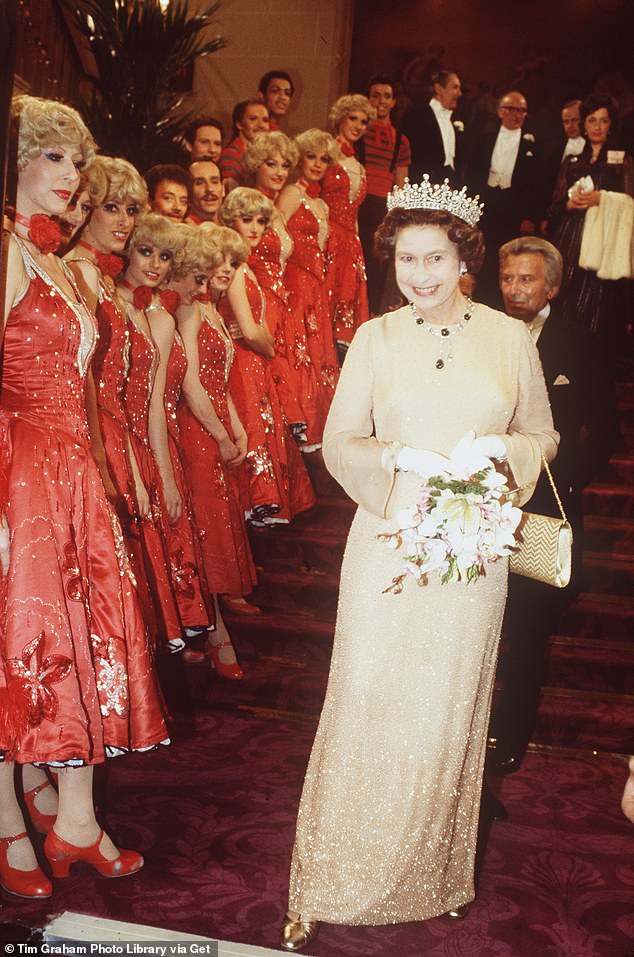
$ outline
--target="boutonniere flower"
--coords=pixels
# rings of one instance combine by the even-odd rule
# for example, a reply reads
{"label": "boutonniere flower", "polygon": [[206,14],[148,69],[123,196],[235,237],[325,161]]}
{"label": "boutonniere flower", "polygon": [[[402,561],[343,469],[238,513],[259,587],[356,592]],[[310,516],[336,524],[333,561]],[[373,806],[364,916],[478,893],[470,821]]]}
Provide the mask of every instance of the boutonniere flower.
{"label": "boutonniere flower", "polygon": [[531,133],[524,133],[522,139],[526,142],[530,142],[534,143],[535,142],[535,138],[533,134]]}
{"label": "boutonniere flower", "polygon": [[454,120],[453,123],[454,128],[459,132],[464,132],[464,124],[462,121],[458,120]]}

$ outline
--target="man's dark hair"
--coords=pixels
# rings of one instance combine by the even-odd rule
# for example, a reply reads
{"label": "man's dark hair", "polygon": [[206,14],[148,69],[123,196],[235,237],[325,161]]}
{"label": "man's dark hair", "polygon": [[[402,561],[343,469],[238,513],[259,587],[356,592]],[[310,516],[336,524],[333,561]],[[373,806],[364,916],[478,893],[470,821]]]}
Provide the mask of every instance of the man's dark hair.
{"label": "man's dark hair", "polygon": [[282,79],[288,82],[291,89],[291,95],[294,95],[294,84],[292,78],[286,71],[280,70],[270,70],[262,76],[259,82],[258,89],[259,93],[264,97],[267,93],[268,87],[271,81],[276,78]]}
{"label": "man's dark hair", "polygon": [[385,73],[379,73],[370,77],[366,85],[366,95],[369,96],[371,87],[375,85],[387,85],[391,87],[393,95],[396,97],[400,91],[400,84],[393,75]]}
{"label": "man's dark hair", "polygon": [[210,126],[219,130],[222,139],[224,142],[224,128],[222,123],[216,118],[208,116],[202,116],[194,119],[184,128],[182,136],[188,143],[193,144],[195,140],[198,129],[204,126]]}
{"label": "man's dark hair", "polygon": [[144,176],[145,181],[147,185],[150,200],[154,200],[156,191],[160,182],[167,180],[175,182],[187,188],[189,187],[189,178],[187,173],[182,167],[175,164],[159,164],[148,169]]}

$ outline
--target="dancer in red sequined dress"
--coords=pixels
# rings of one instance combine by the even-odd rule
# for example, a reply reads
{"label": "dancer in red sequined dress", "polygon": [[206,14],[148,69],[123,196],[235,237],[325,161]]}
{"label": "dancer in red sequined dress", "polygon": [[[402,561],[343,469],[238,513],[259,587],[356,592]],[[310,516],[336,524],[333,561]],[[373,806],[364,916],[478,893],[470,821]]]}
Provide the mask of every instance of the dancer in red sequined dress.
{"label": "dancer in red sequined dress", "polygon": [[[301,403],[301,385],[293,365],[288,360],[288,333],[289,297],[284,280],[286,263],[294,246],[281,212],[274,208],[269,225],[257,246],[251,250],[248,262],[265,296],[267,325],[274,339],[276,356],[271,360],[271,370],[286,417],[296,441],[300,444],[306,442],[306,422]],[[298,152],[293,142],[281,132],[258,133],[248,146],[243,159],[244,167],[251,175],[254,187],[275,203],[298,159]]]}
{"label": "dancer in red sequined dress", "polygon": [[[131,360],[125,395],[125,404],[132,430],[136,460],[142,468],[154,520],[161,533],[168,576],[166,582],[175,600],[182,630],[205,629],[210,623],[201,585],[193,534],[183,497],[187,499],[178,458],[171,456],[164,402],[165,386],[175,328],[174,317],[165,309],[161,296],[153,292],[166,278],[173,264],[182,255],[185,236],[171,222],[161,215],[147,213],[140,217],[130,238],[127,254],[128,265],[117,286],[117,297],[131,324]],[[154,330],[162,336],[163,352],[159,348],[154,335]],[[171,374],[179,374],[174,365]],[[177,297],[164,296],[166,301]]]}
{"label": "dancer in red sequined dress", "polygon": [[38,867],[13,787],[13,761],[54,765],[59,769],[59,805],[57,814],[38,818],[50,828],[44,846],[54,877],[64,877],[73,861],[85,860],[108,878],[136,872],[144,864],[140,853],[118,850],[96,821],[92,797],[93,766],[124,750],[152,748],[167,739],[147,639],[118,521],[109,505],[91,447],[85,400],[86,372],[96,344],[96,326],[71,277],[53,252],[59,241],[59,227],[48,217],[60,215],[78,184],[78,167],[91,157],[95,145],[78,114],[62,104],[22,96],[14,101],[13,128],[17,139],[18,185],[15,234],[8,242],[7,304],[2,362],[0,488],[0,555],[3,579],[0,630],[0,882],[7,891],[25,897],[47,897],[52,891],[51,882]]}
{"label": "dancer in red sequined dress", "polygon": [[[182,398],[177,411],[181,455],[191,494],[194,518],[198,531],[207,581],[214,596],[221,595],[233,611],[257,614],[260,610],[244,601],[256,583],[256,575],[239,495],[231,474],[241,468],[247,452],[247,438],[229,391],[229,377],[233,356],[232,340],[212,302],[208,301],[207,286],[209,278],[213,284],[217,271],[222,271],[220,286],[224,289],[231,279],[233,267],[213,239],[218,227],[204,224],[198,227],[182,226],[178,228],[189,230],[184,259],[173,271],[168,287],[180,295],[180,304],[176,312],[177,327],[184,345],[187,359],[187,371],[183,381]],[[216,629],[210,636],[210,649],[216,669],[225,677],[242,678],[242,673],[216,602]],[[230,275],[225,277],[225,264]]]}
{"label": "dancer in red sequined dress", "polygon": [[[147,192],[142,179],[134,167],[124,159],[99,156],[87,173],[89,188],[99,199],[76,245],[66,258],[98,323],[99,341],[92,367],[95,384],[95,418],[103,440],[108,475],[114,484],[123,514],[127,545],[132,555],[134,567],[141,579],[144,614],[163,647],[178,650],[183,647],[180,619],[166,571],[165,547],[152,511],[152,480],[141,434],[144,430],[142,418],[133,424],[128,417],[133,403],[126,407],[126,392],[130,375],[132,345],[134,340],[139,367],[143,357],[151,365],[154,347],[138,330],[115,300],[113,277],[121,273],[124,264],[121,256],[134,226],[137,212],[146,206]],[[136,377],[130,389],[135,390],[138,382]],[[142,386],[139,401],[144,399]]]}
{"label": "dancer in red sequined dress", "polygon": [[[231,390],[248,438],[247,465],[250,473],[247,494],[249,520],[259,524],[290,521],[291,517],[315,505],[315,497],[305,467],[284,416],[279,395],[270,364],[273,343],[266,321],[266,298],[246,262],[238,268],[225,297],[221,298],[218,304],[234,342],[236,356],[231,379]],[[272,203],[258,191],[242,187],[231,192],[221,207],[220,216],[223,222],[230,224],[251,250],[259,244],[273,211]]]}
{"label": "dancer in red sequined dress", "polygon": [[335,129],[341,153],[339,161],[328,170],[323,180],[322,197],[330,209],[330,232],[328,246],[328,286],[330,301],[330,310],[336,342],[346,350],[357,327],[369,318],[365,264],[357,220],[358,210],[366,195],[365,169],[354,155],[354,145],[364,134],[370,121],[376,119],[376,111],[367,98],[357,93],[340,97],[331,108],[330,119]]}
{"label": "dancer in red sequined dress", "polygon": [[299,383],[300,399],[307,423],[307,442],[302,451],[313,451],[320,448],[323,428],[338,376],[339,369],[327,300],[325,255],[328,232],[328,208],[320,197],[322,180],[337,154],[336,144],[330,134],[312,128],[294,139],[299,151],[298,179],[281,191],[277,203],[293,242],[293,249],[286,265],[284,281],[289,293],[289,310],[287,322],[287,352],[290,364],[295,369]]}

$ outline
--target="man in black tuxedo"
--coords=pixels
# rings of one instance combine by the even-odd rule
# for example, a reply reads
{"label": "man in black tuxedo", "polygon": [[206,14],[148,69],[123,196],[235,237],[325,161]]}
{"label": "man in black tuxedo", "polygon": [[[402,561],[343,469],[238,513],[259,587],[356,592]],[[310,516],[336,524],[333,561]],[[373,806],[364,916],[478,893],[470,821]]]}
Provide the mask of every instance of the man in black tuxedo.
{"label": "man in black tuxedo", "polygon": [[546,199],[550,200],[556,183],[561,164],[567,155],[579,155],[585,147],[586,141],[581,132],[582,125],[580,112],[581,100],[576,99],[565,103],[561,111],[561,129],[559,134],[549,145],[546,150],[545,163],[545,181],[548,187]]}
{"label": "man in black tuxedo", "polygon": [[[609,459],[618,441],[618,421],[613,378],[601,355],[600,343],[586,330],[563,320],[554,303],[560,286],[563,266],[561,254],[552,244],[538,237],[524,236],[506,243],[499,251],[499,283],[507,314],[525,323],[539,351],[556,429],[561,433],[558,454],[550,468],[573,532],[573,579],[564,591],[520,576],[510,575],[504,630],[507,636],[507,653],[501,656],[497,674],[501,687],[491,720],[489,744],[495,743],[492,764],[499,772],[518,769],[534,726],[544,672],[549,635],[553,633],[563,603],[571,600],[580,587],[583,525],[582,502],[583,491]],[[543,472],[526,509],[540,514],[560,515],[547,475]]]}
{"label": "man in black tuxedo", "polygon": [[462,95],[461,82],[456,72],[452,70],[440,70],[431,77],[431,99],[425,107],[411,107],[405,115],[402,125],[403,132],[409,140],[411,151],[409,177],[412,182],[420,182],[424,173],[428,173],[431,181],[436,184],[447,178],[453,187],[462,186],[462,162],[464,127],[461,121],[453,119],[453,113]]}
{"label": "man in black tuxedo", "polygon": [[497,278],[497,251],[501,245],[517,235],[535,234],[543,218],[547,200],[543,179],[542,157],[534,134],[523,130],[528,110],[526,98],[519,91],[510,91],[501,98],[498,105],[498,116],[500,123],[497,130],[480,135],[472,146],[466,177],[471,194],[478,194],[484,203],[484,212],[479,226],[485,236],[486,250],[485,260],[478,279],[478,297],[491,304],[500,305]]}

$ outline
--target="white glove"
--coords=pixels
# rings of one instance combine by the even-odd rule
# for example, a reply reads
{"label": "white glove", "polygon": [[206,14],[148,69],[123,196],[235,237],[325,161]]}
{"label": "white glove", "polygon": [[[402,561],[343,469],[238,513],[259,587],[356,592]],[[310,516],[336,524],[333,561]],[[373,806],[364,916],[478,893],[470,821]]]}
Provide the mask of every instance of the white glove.
{"label": "white glove", "polygon": [[507,458],[506,448],[502,439],[495,435],[487,435],[475,438],[475,434],[472,430],[464,436],[456,445],[450,455],[449,466],[451,473],[459,478],[467,478],[474,473],[492,467],[491,459],[503,460]]}
{"label": "white glove", "polygon": [[397,458],[397,466],[399,470],[415,472],[425,478],[436,475],[447,473],[449,468],[449,461],[446,456],[440,454],[429,450],[422,450],[410,448],[405,446],[400,451]]}

